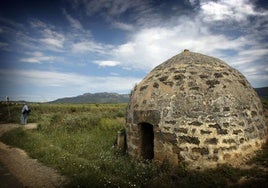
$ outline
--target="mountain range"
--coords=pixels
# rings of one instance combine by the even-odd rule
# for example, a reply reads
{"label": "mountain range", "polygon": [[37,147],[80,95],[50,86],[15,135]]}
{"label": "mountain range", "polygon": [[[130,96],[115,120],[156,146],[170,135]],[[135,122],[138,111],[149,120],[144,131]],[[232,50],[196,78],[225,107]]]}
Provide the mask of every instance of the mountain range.
{"label": "mountain range", "polygon": [[95,94],[89,93],[85,93],[85,94],[73,97],[60,98],[50,102],[51,103],[128,103],[129,99],[129,94],[123,94],[113,93],[103,92],[101,93],[93,93]]}
{"label": "mountain range", "polygon": [[[52,103],[128,103],[129,101],[129,94],[123,94],[113,93],[103,92],[101,93],[85,93],[85,94],[73,97],[70,97],[62,98],[49,102]],[[265,87],[261,88],[255,88],[255,90],[261,98],[268,98],[268,87]]]}
{"label": "mountain range", "polygon": [[261,88],[254,88],[255,90],[261,98],[265,98],[268,99],[268,87],[263,87]]}

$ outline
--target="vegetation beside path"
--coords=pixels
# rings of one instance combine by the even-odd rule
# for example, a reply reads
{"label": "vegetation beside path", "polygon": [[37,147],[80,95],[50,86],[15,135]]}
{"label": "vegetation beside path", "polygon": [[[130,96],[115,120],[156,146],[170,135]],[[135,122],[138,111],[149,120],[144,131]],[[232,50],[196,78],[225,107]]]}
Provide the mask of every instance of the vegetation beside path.
{"label": "vegetation beside path", "polygon": [[[211,169],[203,171],[191,171],[187,169],[187,164],[182,163],[177,167],[172,167],[167,160],[160,164],[155,162],[134,160],[114,147],[117,131],[124,128],[125,122],[126,104],[81,104],[77,105],[65,104],[28,104],[32,111],[28,122],[38,122],[38,127],[34,130],[26,130],[22,128],[18,128],[4,134],[0,139],[7,144],[24,149],[33,158],[37,159],[48,166],[55,168],[70,179],[69,187],[158,187],[264,187],[268,187],[268,177],[267,173],[268,165],[268,148],[267,144],[247,165],[237,169],[227,165],[222,165],[215,169]],[[12,122],[19,122],[20,105],[11,104],[10,108],[11,117],[7,120],[7,107],[2,103],[0,115],[1,120]],[[266,108],[268,103],[265,99],[263,102]],[[268,108],[267,108],[266,115],[268,114]]]}

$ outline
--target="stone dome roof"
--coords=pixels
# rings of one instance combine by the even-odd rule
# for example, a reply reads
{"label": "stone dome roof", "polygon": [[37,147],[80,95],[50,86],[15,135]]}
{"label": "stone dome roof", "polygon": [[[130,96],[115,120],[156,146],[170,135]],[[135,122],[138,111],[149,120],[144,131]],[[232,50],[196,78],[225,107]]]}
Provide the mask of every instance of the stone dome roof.
{"label": "stone dome roof", "polygon": [[[154,134],[153,147],[154,158],[161,160],[165,157],[176,163],[183,161],[189,161],[195,165],[201,165],[223,162],[227,162],[231,163],[234,158],[245,156],[255,150],[260,148],[266,133],[265,123],[261,101],[254,90],[244,76],[221,60],[216,58],[184,50],[185,51],[173,57],[156,67],[134,88],[129,105],[127,115],[127,141],[130,154],[134,156],[142,156],[142,149],[139,150],[141,137],[139,126],[143,123],[147,123],[152,125]],[[133,131],[137,133],[137,137]]]}

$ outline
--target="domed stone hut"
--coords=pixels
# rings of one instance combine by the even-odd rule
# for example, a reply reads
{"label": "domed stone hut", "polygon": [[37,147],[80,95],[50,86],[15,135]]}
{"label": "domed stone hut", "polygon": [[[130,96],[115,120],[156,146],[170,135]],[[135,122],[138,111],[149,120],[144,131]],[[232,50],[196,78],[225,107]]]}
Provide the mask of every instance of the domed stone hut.
{"label": "domed stone hut", "polygon": [[260,148],[265,141],[266,129],[262,105],[260,100],[256,93],[243,75],[219,59],[196,53],[185,50],[184,51],[161,64],[152,70],[133,90],[127,111],[127,123],[126,127],[127,145],[127,150],[130,155],[138,158],[153,159],[160,161],[167,159],[175,165],[183,161],[188,162],[191,167],[197,167],[201,168],[212,167],[220,163],[239,164],[242,159]]}

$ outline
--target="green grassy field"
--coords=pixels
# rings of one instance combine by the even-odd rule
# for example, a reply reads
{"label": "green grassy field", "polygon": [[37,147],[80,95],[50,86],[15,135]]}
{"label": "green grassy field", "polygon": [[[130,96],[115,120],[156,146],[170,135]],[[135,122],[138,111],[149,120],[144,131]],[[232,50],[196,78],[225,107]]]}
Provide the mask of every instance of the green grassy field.
{"label": "green grassy field", "polygon": [[[222,165],[215,169],[211,169],[203,171],[193,171],[187,170],[187,164],[181,164],[177,167],[172,167],[167,160],[160,164],[155,162],[147,161],[138,161],[119,151],[114,147],[117,131],[124,128],[125,122],[126,104],[81,104],[77,105],[65,104],[36,104],[28,104],[32,111],[28,122],[34,122],[38,123],[38,129],[34,130],[26,130],[21,128],[15,129],[3,135],[0,139],[7,144],[21,148],[27,151],[32,158],[36,158],[43,163],[56,169],[61,173],[69,177],[70,181],[67,187],[228,187],[268,187],[268,177],[267,173],[268,163],[268,148],[266,145],[263,150],[259,152],[257,156],[248,163],[254,167],[247,169],[234,168],[226,165]],[[6,104],[1,104],[0,119],[5,122],[19,123],[21,105],[12,104],[10,107],[10,118],[7,114],[8,110]],[[263,105],[268,105],[265,100]]]}

